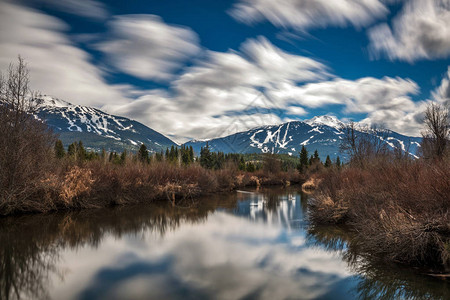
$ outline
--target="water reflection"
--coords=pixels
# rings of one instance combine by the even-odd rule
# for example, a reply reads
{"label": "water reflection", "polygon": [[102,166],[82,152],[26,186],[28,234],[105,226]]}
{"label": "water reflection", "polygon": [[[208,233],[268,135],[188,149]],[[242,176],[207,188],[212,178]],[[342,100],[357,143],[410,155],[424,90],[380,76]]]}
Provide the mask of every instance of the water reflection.
{"label": "water reflection", "polygon": [[370,255],[361,253],[353,240],[353,236],[348,228],[335,226],[313,227],[308,227],[308,234],[307,239],[312,243],[330,250],[338,251],[342,253],[341,257],[346,262],[353,273],[358,274],[361,278],[355,289],[355,294],[361,299],[450,299],[450,286],[446,281],[428,277],[421,271],[386,262]]}
{"label": "water reflection", "polygon": [[382,264],[361,256],[351,242],[352,237],[347,231],[335,227],[312,228],[305,222],[306,196],[292,188],[287,190],[271,189],[210,197],[193,208],[177,208],[162,206],[140,206],[4,219],[0,220],[0,299],[143,299],[199,299],[277,299],[294,298],[298,299],[401,298],[449,298],[448,287],[445,282],[425,278],[414,273]]}

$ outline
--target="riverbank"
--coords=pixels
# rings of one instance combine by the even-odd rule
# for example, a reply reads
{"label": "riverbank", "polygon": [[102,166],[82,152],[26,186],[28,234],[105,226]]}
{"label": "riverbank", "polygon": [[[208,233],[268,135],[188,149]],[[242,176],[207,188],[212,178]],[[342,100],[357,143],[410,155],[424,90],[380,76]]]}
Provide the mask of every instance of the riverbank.
{"label": "riverbank", "polygon": [[309,217],[312,224],[348,224],[356,234],[355,239],[359,250],[382,259],[428,269],[433,272],[450,272],[450,163],[446,161],[432,162],[421,160],[372,163],[363,168],[348,166],[340,170],[331,170],[315,175],[315,181],[319,183],[309,204]]}
{"label": "riverbank", "polygon": [[218,170],[205,169],[196,163],[185,166],[167,162],[140,163],[139,161],[130,161],[122,165],[117,165],[99,160],[77,163],[67,160],[66,162],[60,163],[39,180],[33,182],[33,192],[24,199],[16,197],[9,201],[1,201],[0,206],[0,215],[4,216],[13,214],[32,213],[90,208],[95,208],[129,204],[148,203],[159,201],[168,201],[175,205],[189,205],[194,199],[207,194],[226,192],[249,186],[288,185],[301,182],[304,178],[295,170],[271,172],[263,170],[253,172],[239,171],[235,166]]}

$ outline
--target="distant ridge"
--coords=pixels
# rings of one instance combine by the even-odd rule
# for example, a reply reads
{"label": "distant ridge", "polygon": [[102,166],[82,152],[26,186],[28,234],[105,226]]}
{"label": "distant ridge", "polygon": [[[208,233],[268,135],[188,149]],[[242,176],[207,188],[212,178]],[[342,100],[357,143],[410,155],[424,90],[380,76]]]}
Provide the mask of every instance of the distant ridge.
{"label": "distant ridge", "polygon": [[[337,155],[342,159],[347,159],[346,155],[339,152],[339,146],[343,133],[340,128],[344,123],[333,116],[317,116],[308,120],[302,121],[293,121],[277,125],[262,126],[220,138],[211,139],[207,141],[192,140],[184,144],[188,146],[193,146],[194,150],[199,153],[201,147],[206,146],[206,141],[213,151],[219,151],[227,153],[237,152],[238,153],[270,153],[285,154],[297,156],[303,145],[311,153],[317,149],[322,159],[329,155],[331,159],[336,159]],[[417,156],[417,151],[420,146],[421,138],[402,135],[392,131],[387,131],[387,137],[384,141],[390,149],[399,149],[413,156]]]}
{"label": "distant ridge", "polygon": [[163,151],[167,148],[177,144],[160,133],[136,121],[123,117],[111,115],[95,108],[79,105],[75,105],[63,100],[49,96],[41,96],[33,99],[37,107],[37,111],[35,117],[44,121],[58,134],[60,138],[66,146],[75,141],[82,140],[86,147],[98,150],[103,149],[111,151],[136,150],[143,142],[151,152],[159,151]]}

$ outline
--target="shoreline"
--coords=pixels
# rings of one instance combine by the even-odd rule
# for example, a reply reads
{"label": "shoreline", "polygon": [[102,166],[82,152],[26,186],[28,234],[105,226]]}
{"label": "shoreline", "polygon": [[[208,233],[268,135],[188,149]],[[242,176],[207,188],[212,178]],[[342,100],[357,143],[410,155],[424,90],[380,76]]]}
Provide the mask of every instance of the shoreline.
{"label": "shoreline", "polygon": [[447,162],[433,163],[415,161],[383,164],[362,168],[350,166],[342,170],[316,174],[314,180],[307,179],[307,183],[313,181],[317,183],[308,204],[310,222],[313,226],[330,225],[346,225],[355,235],[353,241],[362,252],[383,260],[402,264],[413,268],[418,267],[427,273],[448,275],[450,271],[450,217],[449,213],[450,191],[450,169]]}
{"label": "shoreline", "polygon": [[238,171],[234,169],[211,170],[205,169],[195,164],[187,166],[178,166],[168,163],[157,163],[150,165],[144,165],[132,163],[122,166],[116,166],[94,162],[90,162],[82,165],[70,165],[49,174],[35,186],[35,192],[25,201],[12,203],[11,207],[4,206],[0,208],[0,218],[28,214],[36,214],[50,212],[80,210],[85,209],[162,202],[169,202],[172,206],[187,204],[191,204],[199,198],[210,195],[225,193],[248,187],[286,186],[304,183],[302,178],[296,171],[288,172],[282,171],[274,173],[260,171],[252,172]]}

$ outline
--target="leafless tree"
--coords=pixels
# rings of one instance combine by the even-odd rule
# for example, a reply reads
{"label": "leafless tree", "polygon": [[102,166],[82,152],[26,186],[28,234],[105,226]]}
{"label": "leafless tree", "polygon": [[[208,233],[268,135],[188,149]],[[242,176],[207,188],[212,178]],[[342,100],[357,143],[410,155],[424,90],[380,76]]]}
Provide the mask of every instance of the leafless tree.
{"label": "leafless tree", "polygon": [[355,122],[351,122],[341,127],[342,137],[340,144],[340,151],[346,153],[349,157],[351,162],[358,165],[363,166],[366,162],[376,158],[386,157],[389,152],[386,141],[389,134],[387,130],[378,127],[358,126]]}
{"label": "leafless tree", "polygon": [[50,152],[54,141],[53,135],[45,124],[35,118],[33,114],[36,110],[32,100],[32,93],[29,87],[29,72],[26,64],[23,59],[19,56],[17,65],[11,63],[5,75],[0,74],[0,130],[1,134],[0,145],[0,213],[9,212],[19,206],[26,207],[18,204],[23,201],[28,201],[35,190],[36,183],[41,180],[51,157]]}
{"label": "leafless tree", "polygon": [[433,158],[442,159],[448,150],[450,135],[450,120],[449,109],[437,103],[431,103],[426,108],[424,120],[425,130],[422,134],[423,138],[422,147],[422,153],[425,158]]}

